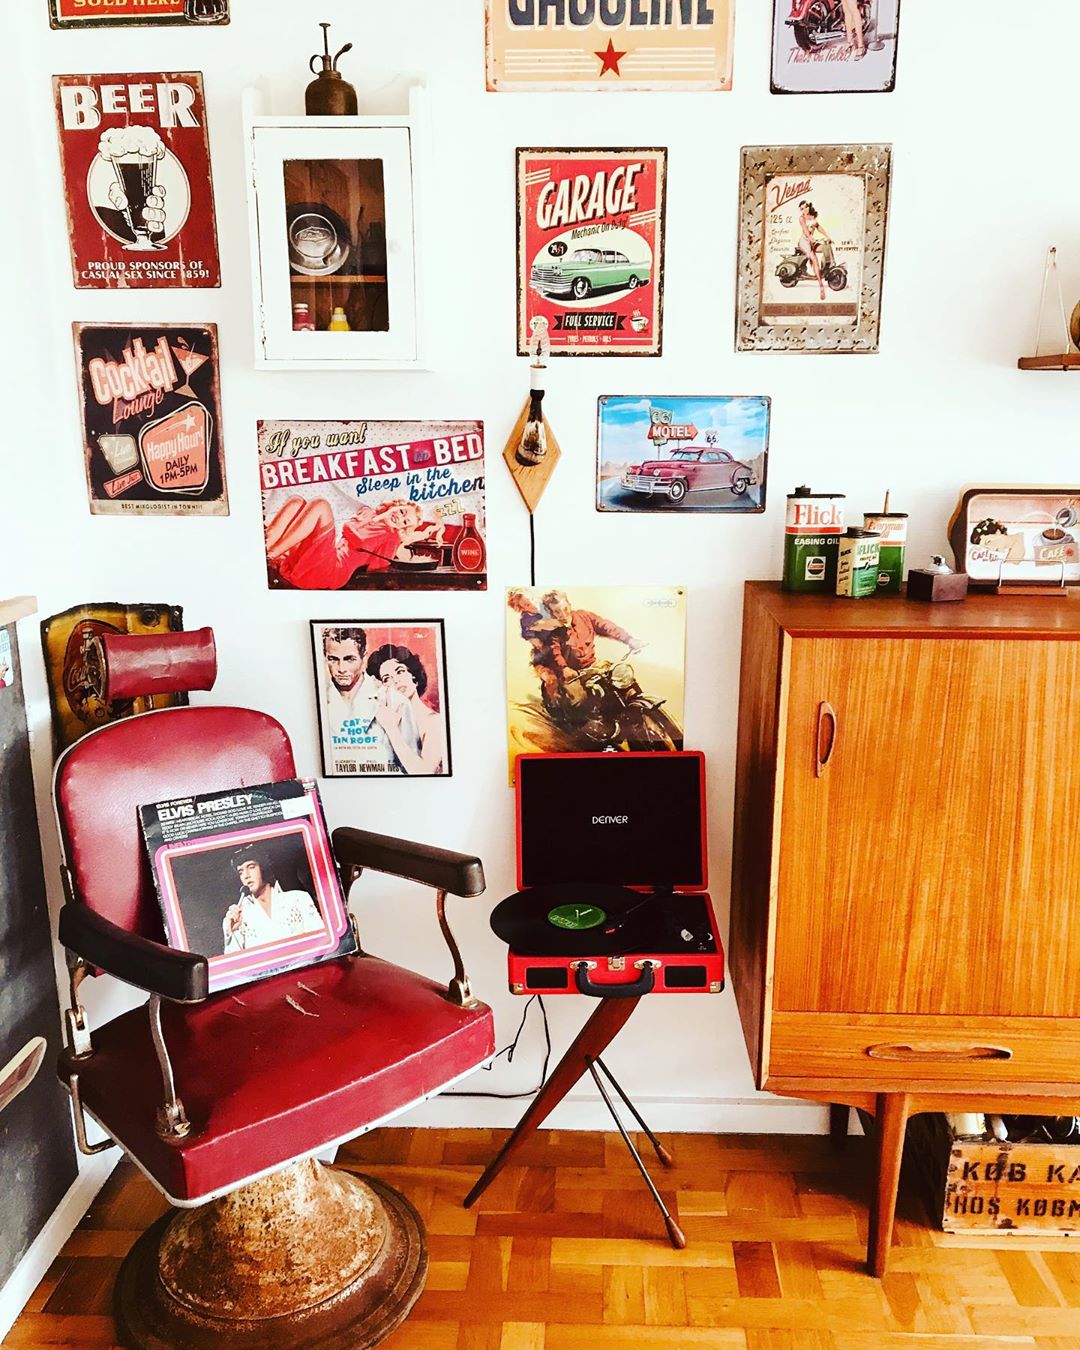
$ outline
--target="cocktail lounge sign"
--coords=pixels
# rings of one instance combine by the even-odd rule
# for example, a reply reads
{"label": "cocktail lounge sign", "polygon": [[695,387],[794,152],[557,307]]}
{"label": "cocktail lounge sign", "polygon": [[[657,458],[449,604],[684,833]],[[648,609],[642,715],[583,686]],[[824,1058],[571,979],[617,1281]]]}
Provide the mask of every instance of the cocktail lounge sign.
{"label": "cocktail lounge sign", "polygon": [[68,212],[74,286],[79,289],[217,287],[220,277],[205,104],[201,74],[190,72],[165,74],[67,75],[53,77]]}
{"label": "cocktail lounge sign", "polygon": [[189,25],[219,25],[229,23],[229,0],[49,0],[50,22],[53,28]]}
{"label": "cocktail lounge sign", "polygon": [[541,90],[727,90],[731,88],[734,0],[487,0],[486,21],[487,57],[487,88],[494,92]]}

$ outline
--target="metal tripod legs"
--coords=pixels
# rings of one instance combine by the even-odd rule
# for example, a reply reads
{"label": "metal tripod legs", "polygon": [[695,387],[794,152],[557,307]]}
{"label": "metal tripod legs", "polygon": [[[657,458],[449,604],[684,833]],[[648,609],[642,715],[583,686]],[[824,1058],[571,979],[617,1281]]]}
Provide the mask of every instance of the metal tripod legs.
{"label": "metal tripod legs", "polygon": [[670,1242],[678,1250],[686,1247],[686,1236],[672,1216],[650,1176],[636,1147],[625,1128],[597,1070],[603,1073],[650,1142],[661,1164],[669,1168],[674,1160],[647,1125],[625,1092],[600,1058],[586,1056],[585,1062],[603,1101],[653,1198],[663,1218]]}

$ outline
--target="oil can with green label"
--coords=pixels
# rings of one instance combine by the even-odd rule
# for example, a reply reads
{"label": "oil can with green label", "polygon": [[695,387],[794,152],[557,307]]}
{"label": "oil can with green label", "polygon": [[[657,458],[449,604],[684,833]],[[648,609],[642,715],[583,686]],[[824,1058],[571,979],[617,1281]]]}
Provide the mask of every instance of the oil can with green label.
{"label": "oil can with green label", "polygon": [[880,558],[877,582],[878,594],[901,594],[903,586],[908,523],[908,513],[889,511],[889,495],[886,494],[884,509],[878,513],[864,513],[864,528],[880,534]]}
{"label": "oil can with green label", "polygon": [[782,586],[785,591],[832,594],[836,585],[838,543],[844,528],[845,495],[833,493],[814,493],[808,486],[799,486],[787,498],[784,562]]}
{"label": "oil can with green label", "polygon": [[874,532],[857,527],[849,527],[839,542],[836,587],[836,594],[842,597],[859,599],[872,596],[877,592],[878,584],[880,536]]}

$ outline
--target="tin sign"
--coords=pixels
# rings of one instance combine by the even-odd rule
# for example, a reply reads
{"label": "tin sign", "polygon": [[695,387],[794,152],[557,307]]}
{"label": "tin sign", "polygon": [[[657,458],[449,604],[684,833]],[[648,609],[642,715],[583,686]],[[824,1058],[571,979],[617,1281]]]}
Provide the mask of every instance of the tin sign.
{"label": "tin sign", "polygon": [[68,211],[74,285],[79,289],[215,287],[221,284],[205,106],[201,74],[191,72],[170,74],[70,75],[53,77]]}
{"label": "tin sign", "polygon": [[666,149],[518,149],[518,352],[528,356],[531,327],[536,319],[547,319],[552,355],[661,355],[667,150]]}
{"label": "tin sign", "polygon": [[186,325],[74,324],[74,337],[79,376],[87,482],[92,514],[229,514],[220,427],[217,339],[216,325]]}
{"label": "tin sign", "polygon": [[486,0],[486,79],[489,92],[551,91],[730,90],[732,77],[734,0]]}
{"label": "tin sign", "polygon": [[97,27],[195,25],[221,25],[229,23],[229,0],[49,0],[50,24],[53,29]]}

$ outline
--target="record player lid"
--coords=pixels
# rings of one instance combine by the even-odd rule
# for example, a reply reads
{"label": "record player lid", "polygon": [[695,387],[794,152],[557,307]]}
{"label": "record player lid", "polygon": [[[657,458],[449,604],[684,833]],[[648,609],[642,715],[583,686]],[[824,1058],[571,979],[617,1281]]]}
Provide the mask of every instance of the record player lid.
{"label": "record player lid", "polygon": [[633,887],[703,889],[707,884],[704,757],[699,751],[521,755],[517,760],[518,886],[523,887],[562,882],[600,882]]}

